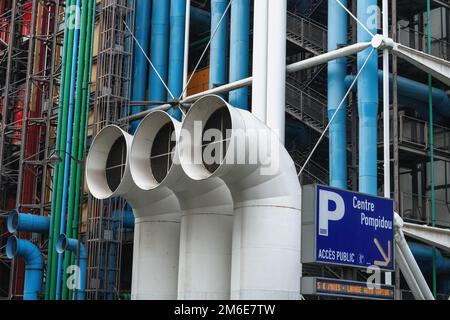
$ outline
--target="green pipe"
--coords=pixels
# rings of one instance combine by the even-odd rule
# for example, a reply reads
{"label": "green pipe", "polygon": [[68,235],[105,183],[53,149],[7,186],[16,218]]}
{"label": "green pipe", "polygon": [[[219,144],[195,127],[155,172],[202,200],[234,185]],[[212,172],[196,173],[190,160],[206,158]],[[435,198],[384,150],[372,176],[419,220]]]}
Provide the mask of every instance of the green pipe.
{"label": "green pipe", "polygon": [[[83,112],[81,116],[81,126],[79,134],[79,138],[80,142],[78,151],[81,159],[85,159],[87,139],[87,131],[89,115],[90,84],[92,75],[93,51],[93,46],[94,42],[93,39],[95,27],[95,15],[96,3],[93,1],[89,19],[90,32],[88,34],[86,43],[90,45],[89,50],[85,50],[85,64],[89,66],[84,70],[83,79],[83,95],[82,108]],[[76,209],[72,225],[72,234],[74,238],[78,238],[78,227],[79,213],[81,209],[80,203],[82,203],[83,189],[84,184],[83,177],[84,168],[80,166],[77,174],[77,178],[79,182],[79,186],[76,191],[76,197],[75,199],[76,203],[75,207]]]}
{"label": "green pipe", "polygon": [[65,101],[66,96],[68,97],[68,92],[67,88],[70,83],[69,78],[72,61],[70,52],[72,51],[74,29],[68,27],[67,22],[70,21],[70,16],[74,13],[69,10],[73,5],[75,0],[71,0],[66,3],[65,14],[66,25],[65,25],[61,72],[61,81],[59,97],[58,120],[57,132],[55,146],[57,152],[60,160],[55,166],[52,182],[52,202],[51,219],[48,250],[49,254],[47,261],[46,299],[51,300],[55,299],[57,258],[55,245],[59,235],[60,223],[60,214],[61,190],[59,186],[62,184],[62,173],[64,169],[64,161],[62,160],[65,155],[65,140],[67,127],[66,126],[68,113]]}
{"label": "green pipe", "polygon": [[[91,5],[88,5],[88,0],[82,0],[81,14],[80,43],[79,41],[76,87],[76,93],[72,137],[70,168],[69,192],[67,216],[67,222],[66,233],[69,238],[73,238],[72,231],[72,225],[75,208],[75,197],[77,188],[79,188],[79,181],[77,181],[77,172],[79,169],[81,160],[78,152],[80,140],[79,139],[80,126],[83,90],[82,90],[85,65],[86,35],[87,23]],[[62,293],[62,300],[67,300],[69,296],[69,290],[66,285],[68,274],[65,272],[71,263],[73,253],[64,254],[64,265]]]}
{"label": "green pipe", "polygon": [[[84,68],[83,73],[81,104],[80,129],[78,133],[79,140],[78,147],[78,158],[80,162],[77,167],[76,180],[77,183],[75,191],[74,208],[71,231],[68,226],[67,232],[71,232],[72,238],[77,239],[78,237],[78,222],[80,210],[82,209],[80,205],[83,193],[83,183],[82,174],[84,170],[83,166],[81,164],[84,158],[87,132],[87,125],[89,109],[89,104],[88,104],[90,93],[90,89],[89,85],[90,81],[92,66],[93,44],[92,40],[94,31],[95,21],[95,3],[90,1],[88,11],[89,9],[88,17],[87,28],[86,48],[83,59],[86,67]],[[72,253],[70,263],[72,264],[77,264],[76,257]]]}
{"label": "green pipe", "polygon": [[[436,225],[436,218],[435,195],[435,178],[434,143],[434,127],[433,114],[432,77],[429,73],[428,77],[429,91],[429,118],[430,123],[429,127],[430,133],[430,164],[431,204],[432,226],[435,227]],[[431,28],[431,0],[427,0],[427,30],[428,53],[432,55]],[[437,296],[437,285],[436,262],[436,258],[437,254],[435,245],[433,246],[432,273],[432,278],[433,294],[436,300]]]}

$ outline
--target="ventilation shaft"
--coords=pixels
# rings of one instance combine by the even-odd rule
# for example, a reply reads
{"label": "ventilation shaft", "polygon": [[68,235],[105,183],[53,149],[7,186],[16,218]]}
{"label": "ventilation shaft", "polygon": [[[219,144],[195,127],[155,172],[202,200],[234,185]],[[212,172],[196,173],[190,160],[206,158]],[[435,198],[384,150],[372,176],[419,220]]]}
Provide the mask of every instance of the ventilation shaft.
{"label": "ventilation shaft", "polygon": [[226,300],[230,298],[231,256],[233,209],[231,195],[223,181],[217,178],[206,179],[200,182],[192,180],[185,175],[179,163],[178,150],[177,144],[181,126],[179,122],[175,120],[166,113],[161,111],[155,111],[148,115],[141,123],[136,132],[131,151],[131,173],[136,185],[145,190],[149,198],[157,190],[169,190],[175,194],[178,199],[181,211],[181,228],[178,285],[178,300],[204,300],[219,299]]}
{"label": "ventilation shaft", "polygon": [[177,299],[178,258],[179,254],[180,211],[177,199],[170,190],[160,190],[149,195],[137,187],[132,180],[129,164],[129,156],[133,137],[116,126],[108,126],[101,131],[94,140],[87,159],[86,168],[86,181],[91,194],[96,198],[102,200],[122,196],[132,206],[135,220],[132,285],[132,298],[136,300]]}
{"label": "ventilation shaft", "polygon": [[197,181],[206,181],[213,178],[219,178],[225,182],[231,192],[234,203],[234,214],[231,280],[231,299],[300,299],[301,264],[300,259],[301,219],[301,190],[294,163],[276,134],[247,111],[234,108],[228,104],[220,96],[207,96],[193,104],[183,124],[179,145],[181,165],[188,176]]}

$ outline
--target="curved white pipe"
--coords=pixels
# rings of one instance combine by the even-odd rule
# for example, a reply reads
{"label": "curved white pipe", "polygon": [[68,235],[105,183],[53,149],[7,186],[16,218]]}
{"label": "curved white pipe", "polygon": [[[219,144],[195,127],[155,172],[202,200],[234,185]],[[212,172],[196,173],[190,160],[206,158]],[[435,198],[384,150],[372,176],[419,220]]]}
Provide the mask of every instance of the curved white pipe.
{"label": "curved white pipe", "polygon": [[[299,299],[301,271],[300,255],[301,223],[301,190],[294,163],[276,134],[250,113],[230,106],[219,96],[207,96],[193,104],[183,124],[179,146],[181,163],[186,174],[194,180],[201,181],[217,177],[223,180],[231,191],[234,203],[234,216],[231,295],[232,299]],[[214,124],[227,134],[228,144],[217,168],[209,168],[203,163],[207,154],[203,151],[205,142],[202,133],[206,128],[214,128]],[[255,158],[255,153],[261,154]]]}
{"label": "curved white pipe", "polygon": [[177,143],[181,127],[180,123],[163,111],[155,111],[148,115],[141,123],[136,132],[131,151],[131,172],[137,186],[151,194],[156,190],[169,190],[177,196],[182,213],[181,222],[180,250],[178,288],[178,299],[185,300],[193,300],[230,299],[231,255],[233,211],[231,194],[225,184],[219,178],[212,178],[201,182],[195,181],[187,177],[179,164]]}
{"label": "curved white pipe", "polygon": [[[133,137],[116,126],[108,126],[97,135],[92,144],[86,163],[86,181],[91,194],[96,198],[102,200],[121,196],[125,198],[132,207],[136,219],[135,224],[132,281],[132,299],[138,300],[155,299],[176,299],[177,292],[180,224],[180,211],[177,199],[169,190],[159,190],[149,194],[139,189],[132,180],[129,163],[129,158]],[[117,170],[106,170],[111,166],[116,166]]]}

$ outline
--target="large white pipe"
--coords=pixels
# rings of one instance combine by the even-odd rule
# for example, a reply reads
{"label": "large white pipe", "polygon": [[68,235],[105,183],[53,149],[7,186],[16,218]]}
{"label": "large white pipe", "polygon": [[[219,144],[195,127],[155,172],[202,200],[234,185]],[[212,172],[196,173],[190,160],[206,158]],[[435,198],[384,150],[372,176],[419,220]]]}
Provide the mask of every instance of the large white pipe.
{"label": "large white pipe", "polygon": [[252,75],[253,73],[252,94],[252,113],[260,120],[265,123],[266,122],[267,108],[266,94],[267,90],[267,76],[268,60],[267,62],[268,48],[268,0],[261,0],[257,1],[254,1],[254,16],[253,39],[253,68]]}
{"label": "large white pipe", "polygon": [[276,1],[270,1],[268,9],[270,13],[268,25],[268,55],[267,59],[268,63],[267,70],[267,108],[266,123],[279,137],[280,141],[284,144],[285,134],[285,89],[286,67],[286,46],[287,0],[278,0]]}
{"label": "large white pipe", "polygon": [[[300,299],[301,264],[300,259],[301,219],[301,190],[294,163],[275,133],[250,113],[233,107],[217,96],[207,96],[197,101],[190,109],[183,124],[179,145],[181,165],[188,176],[195,180],[200,181],[218,177],[226,183],[231,192],[234,203],[234,214],[231,295],[231,299]],[[225,148],[216,150],[220,156],[214,165],[207,165],[208,148],[218,147],[209,141],[207,136],[210,131],[205,129],[217,129],[223,136],[217,136],[215,141],[223,141],[218,145]]]}
{"label": "large white pipe", "polygon": [[231,195],[226,185],[219,178],[212,178],[201,182],[195,181],[187,177],[179,164],[177,143],[181,125],[166,113],[161,111],[157,111],[150,114],[142,121],[136,132],[131,153],[131,170],[134,180],[139,187],[150,194],[156,190],[171,190],[177,196],[182,213],[181,224],[178,290],[178,299],[185,300],[209,300],[216,299],[225,300],[230,298],[231,256],[233,209]]}
{"label": "large white pipe", "polygon": [[170,190],[159,190],[150,194],[142,191],[134,184],[131,175],[129,163],[130,153],[133,137],[116,126],[108,126],[99,133],[94,140],[87,158],[86,167],[86,181],[91,194],[96,198],[102,200],[122,196],[132,206],[135,217],[135,225],[132,282],[132,299],[138,300],[157,299],[177,299],[178,266],[180,227],[180,210],[177,199]]}

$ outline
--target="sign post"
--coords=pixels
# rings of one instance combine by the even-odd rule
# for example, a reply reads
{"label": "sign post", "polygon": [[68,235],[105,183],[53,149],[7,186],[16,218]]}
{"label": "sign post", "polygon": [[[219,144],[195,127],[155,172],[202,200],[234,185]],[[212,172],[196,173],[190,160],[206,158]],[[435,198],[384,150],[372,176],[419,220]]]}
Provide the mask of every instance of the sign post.
{"label": "sign post", "polygon": [[303,187],[302,210],[302,263],[318,263],[339,265],[364,269],[375,266],[382,270],[389,271],[394,271],[394,214],[393,201],[385,198],[375,197],[359,193],[346,191],[319,185],[311,185]]}

